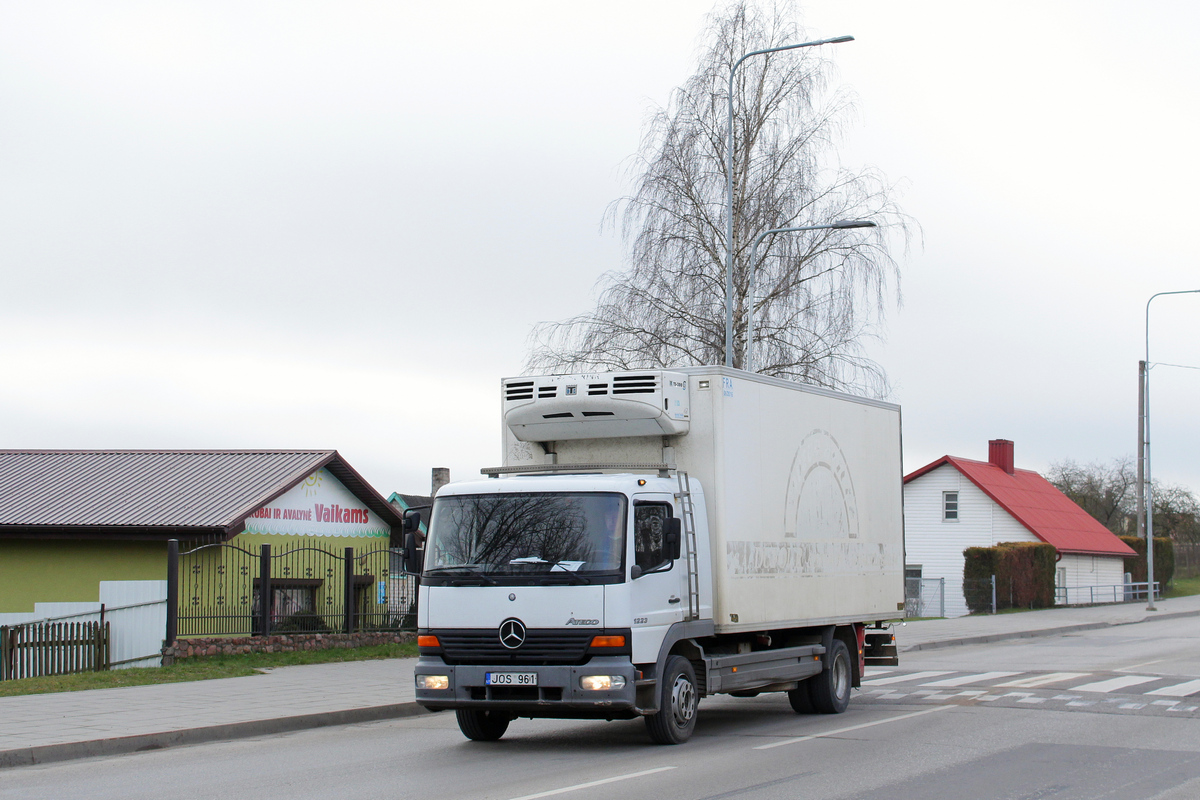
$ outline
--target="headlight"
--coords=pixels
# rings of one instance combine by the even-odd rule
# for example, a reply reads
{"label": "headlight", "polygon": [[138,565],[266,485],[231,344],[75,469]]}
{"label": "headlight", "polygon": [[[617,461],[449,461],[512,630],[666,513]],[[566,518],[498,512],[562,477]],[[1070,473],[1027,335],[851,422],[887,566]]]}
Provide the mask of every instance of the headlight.
{"label": "headlight", "polygon": [[429,690],[444,690],[449,689],[449,678],[445,675],[416,675],[417,688]]}
{"label": "headlight", "polygon": [[609,691],[623,689],[627,682],[623,676],[595,675],[593,676],[584,676],[580,678],[580,685],[583,690],[596,691]]}

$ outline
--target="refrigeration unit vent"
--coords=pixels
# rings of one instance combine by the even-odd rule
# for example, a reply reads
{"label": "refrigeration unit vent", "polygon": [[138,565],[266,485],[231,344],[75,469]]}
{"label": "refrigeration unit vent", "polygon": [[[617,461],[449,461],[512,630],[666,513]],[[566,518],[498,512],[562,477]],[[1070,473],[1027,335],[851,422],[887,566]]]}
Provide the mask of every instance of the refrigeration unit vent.
{"label": "refrigeration unit vent", "polygon": [[531,442],[686,434],[689,424],[688,377],[680,373],[658,371],[581,375],[530,376],[508,379],[502,382],[503,410],[506,425],[517,439]]}

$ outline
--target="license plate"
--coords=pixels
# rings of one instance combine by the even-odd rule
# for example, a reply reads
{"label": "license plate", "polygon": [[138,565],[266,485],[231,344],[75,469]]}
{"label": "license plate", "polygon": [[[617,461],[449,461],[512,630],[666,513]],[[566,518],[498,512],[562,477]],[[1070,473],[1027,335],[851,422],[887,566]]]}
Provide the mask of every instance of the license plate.
{"label": "license plate", "polygon": [[485,673],[485,683],[488,685],[511,686],[538,686],[537,673],[527,673],[505,672],[503,673]]}

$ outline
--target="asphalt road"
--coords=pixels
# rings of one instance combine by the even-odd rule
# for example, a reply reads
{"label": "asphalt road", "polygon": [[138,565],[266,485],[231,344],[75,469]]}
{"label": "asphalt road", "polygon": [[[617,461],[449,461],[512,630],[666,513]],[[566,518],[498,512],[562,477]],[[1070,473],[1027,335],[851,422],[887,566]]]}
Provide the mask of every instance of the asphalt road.
{"label": "asphalt road", "polygon": [[0,777],[0,798],[256,798],[403,797],[513,800],[553,797],[587,800],[612,797],[693,798],[877,798],[927,800],[970,798],[1073,800],[1077,798],[1200,798],[1200,683],[1200,622],[1146,624],[1058,637],[913,653],[900,668],[873,673],[843,716],[795,715],[782,695],[704,700],[696,736],[683,747],[649,745],[641,722],[515,721],[502,741],[488,744],[465,741],[449,713],[116,757],[14,769]]}

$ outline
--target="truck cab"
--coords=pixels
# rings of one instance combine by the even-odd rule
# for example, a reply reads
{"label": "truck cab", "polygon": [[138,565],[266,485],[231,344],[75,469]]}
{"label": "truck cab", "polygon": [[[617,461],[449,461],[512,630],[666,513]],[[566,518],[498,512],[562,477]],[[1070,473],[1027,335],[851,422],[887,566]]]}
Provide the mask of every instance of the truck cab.
{"label": "truck cab", "polygon": [[[455,709],[471,723],[518,716],[629,718],[656,712],[655,671],[664,644],[711,631],[711,578],[707,571],[707,527],[701,486],[690,481],[681,497],[679,476],[624,474],[524,475],[445,486],[435,501],[425,552],[418,607],[420,658],[416,667],[417,701],[429,709]],[[698,510],[689,521],[699,558],[682,558],[683,517],[687,500]]]}

